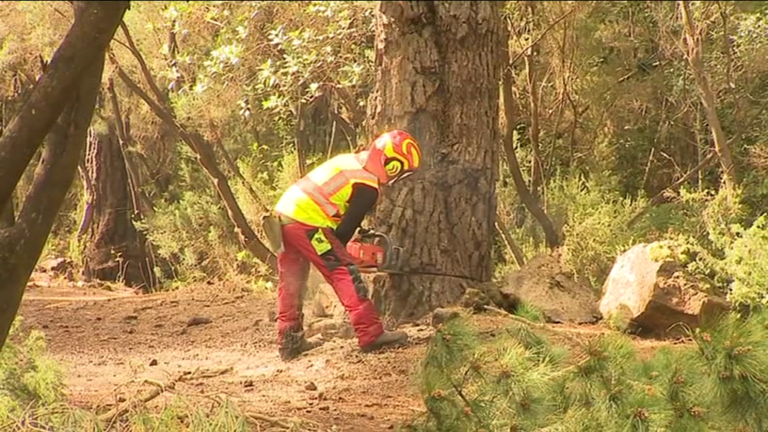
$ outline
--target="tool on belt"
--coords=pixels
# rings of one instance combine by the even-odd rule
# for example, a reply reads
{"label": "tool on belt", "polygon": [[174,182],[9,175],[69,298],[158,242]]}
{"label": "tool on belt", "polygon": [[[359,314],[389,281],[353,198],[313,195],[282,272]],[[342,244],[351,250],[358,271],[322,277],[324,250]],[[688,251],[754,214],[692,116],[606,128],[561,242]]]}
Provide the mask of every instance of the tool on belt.
{"label": "tool on belt", "polygon": [[282,235],[282,225],[278,215],[272,213],[267,213],[262,215],[261,219],[262,227],[267,238],[270,250],[276,255],[282,253],[284,249]]}
{"label": "tool on belt", "polygon": [[[357,237],[349,241],[346,247],[347,251],[352,257],[360,272],[367,273],[383,272],[388,273],[399,273],[402,248],[393,244],[387,235],[379,232],[363,229],[359,229]],[[267,238],[270,250],[277,255],[283,252],[283,247],[281,222],[278,216],[274,214],[263,214],[261,220],[263,229]]]}
{"label": "tool on belt", "polygon": [[403,249],[393,244],[387,235],[379,232],[366,230],[360,230],[357,237],[349,241],[346,247],[347,251],[352,257],[360,272],[367,273],[379,272],[390,273],[399,273],[401,254]]}

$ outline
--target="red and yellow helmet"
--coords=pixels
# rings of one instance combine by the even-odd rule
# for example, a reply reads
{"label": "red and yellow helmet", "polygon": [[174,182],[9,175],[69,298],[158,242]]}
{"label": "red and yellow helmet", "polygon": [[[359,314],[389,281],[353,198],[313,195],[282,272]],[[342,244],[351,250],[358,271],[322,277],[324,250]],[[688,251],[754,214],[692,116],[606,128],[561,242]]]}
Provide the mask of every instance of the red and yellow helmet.
{"label": "red and yellow helmet", "polygon": [[401,130],[392,130],[381,135],[375,139],[368,150],[369,154],[365,168],[378,176],[381,183],[391,184],[414,173],[420,167],[422,158],[421,151],[417,141],[412,135]]}

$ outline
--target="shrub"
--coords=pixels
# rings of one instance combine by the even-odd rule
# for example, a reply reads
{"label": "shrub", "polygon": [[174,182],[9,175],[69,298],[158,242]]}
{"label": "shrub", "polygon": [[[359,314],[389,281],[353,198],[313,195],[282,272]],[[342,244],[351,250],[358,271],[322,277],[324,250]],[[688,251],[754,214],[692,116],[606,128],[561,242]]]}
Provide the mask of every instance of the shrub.
{"label": "shrub", "polygon": [[766,316],[758,314],[747,320],[733,314],[717,322],[705,323],[703,328],[692,333],[693,343],[685,345],[668,345],[657,350],[649,357],[640,355],[629,337],[616,333],[607,333],[576,344],[569,336],[571,350],[556,345],[524,325],[516,324],[490,337],[484,337],[462,319],[450,321],[440,328],[431,342],[420,370],[420,388],[427,412],[424,418],[411,424],[412,429],[426,431],[517,431],[536,430],[559,431],[704,431],[765,430],[768,424],[765,417],[768,376],[768,333]]}

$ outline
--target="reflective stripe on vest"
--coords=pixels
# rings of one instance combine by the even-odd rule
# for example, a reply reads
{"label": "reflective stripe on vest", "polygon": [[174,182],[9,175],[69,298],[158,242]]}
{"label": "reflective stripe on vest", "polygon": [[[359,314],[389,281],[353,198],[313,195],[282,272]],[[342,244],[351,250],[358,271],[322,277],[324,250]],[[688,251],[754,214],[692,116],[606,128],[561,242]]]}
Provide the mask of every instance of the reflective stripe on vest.
{"label": "reflective stripe on vest", "polygon": [[335,157],[320,165],[292,186],[280,199],[276,207],[277,211],[293,219],[310,225],[335,228],[346,211],[351,193],[353,184],[358,183],[366,184],[378,189],[378,180],[376,176],[363,169],[355,154],[344,154]]}

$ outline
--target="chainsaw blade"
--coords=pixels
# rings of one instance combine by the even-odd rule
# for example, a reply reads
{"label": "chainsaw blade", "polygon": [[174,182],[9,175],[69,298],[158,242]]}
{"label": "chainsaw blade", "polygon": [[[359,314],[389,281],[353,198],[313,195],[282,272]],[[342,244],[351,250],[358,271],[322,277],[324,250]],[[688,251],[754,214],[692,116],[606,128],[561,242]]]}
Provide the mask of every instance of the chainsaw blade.
{"label": "chainsaw blade", "polygon": [[389,274],[406,275],[410,273],[396,270],[384,269],[379,269],[375,267],[360,267],[358,268],[361,273],[370,274],[382,273],[383,274]]}

